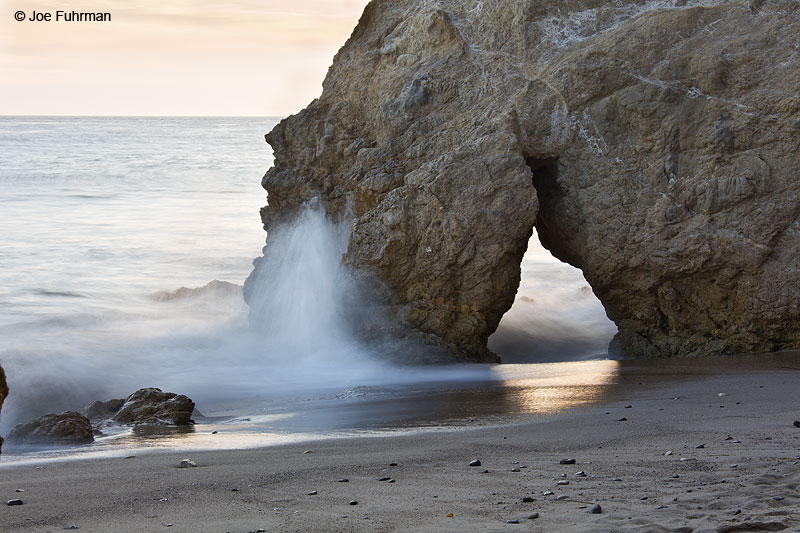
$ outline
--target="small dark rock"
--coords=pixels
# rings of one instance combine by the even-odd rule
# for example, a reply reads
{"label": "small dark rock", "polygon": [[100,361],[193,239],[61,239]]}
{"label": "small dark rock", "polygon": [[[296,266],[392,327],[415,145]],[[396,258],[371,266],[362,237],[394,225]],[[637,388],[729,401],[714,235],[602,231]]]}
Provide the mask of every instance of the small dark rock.
{"label": "small dark rock", "polygon": [[776,496],[772,498],[775,501],[780,501],[784,500],[784,497],[780,496]]}
{"label": "small dark rock", "polygon": [[394,483],[397,481],[394,479],[390,479],[386,482],[389,483]]}
{"label": "small dark rock", "polygon": [[794,421],[793,425],[795,426],[793,427],[797,427],[800,428],[800,420],[795,420],[797,421]]}
{"label": "small dark rock", "polygon": [[23,501],[20,499],[10,499],[12,500],[8,500],[7,503],[8,506],[12,506],[23,505]]}
{"label": "small dark rock", "polygon": [[593,514],[602,514],[602,508],[599,504],[595,504],[589,508],[588,513]]}
{"label": "small dark rock", "polygon": [[475,460],[470,461],[469,466],[472,467],[476,467],[481,466],[481,462],[479,459],[475,459]]}
{"label": "small dark rock", "polygon": [[398,463],[394,462],[393,462],[389,464],[390,467],[394,467],[398,466]]}
{"label": "small dark rock", "polygon": [[617,420],[621,422],[623,421],[625,421],[629,420],[625,417],[623,417],[619,419]]}
{"label": "small dark rock", "polygon": [[210,433],[212,434],[218,434],[218,432],[219,431],[215,430]]}
{"label": "small dark rock", "polygon": [[489,471],[488,469],[484,469],[481,473],[485,474],[490,472]]}
{"label": "small dark rock", "polygon": [[696,449],[704,449],[705,447],[704,443],[696,446]]}
{"label": "small dark rock", "polygon": [[519,472],[521,471],[520,468],[515,468],[511,469],[511,472]]}
{"label": "small dark rock", "polygon": [[527,517],[527,519],[531,520],[539,518],[539,513],[537,512],[536,512],[529,514]]}
{"label": "small dark rock", "polygon": [[385,476],[380,478],[377,480],[382,482],[385,481],[388,481],[392,478],[388,477]]}
{"label": "small dark rock", "polygon": [[107,401],[95,401],[81,411],[92,423],[96,423],[105,420],[113,418],[114,416],[125,403],[125,399],[114,399]]}
{"label": "small dark rock", "polygon": [[564,465],[569,465],[576,464],[576,459],[572,458],[574,459],[564,459],[560,460],[559,464]]}
{"label": "small dark rock", "polygon": [[506,523],[509,524],[518,524],[520,523],[519,520],[514,519],[512,520],[506,520]]}
{"label": "small dark rock", "polygon": [[525,503],[529,503],[534,501],[534,499],[532,497],[526,496],[522,498],[522,502]]}
{"label": "small dark rock", "polygon": [[315,490],[311,491],[310,491],[306,494],[309,496],[315,496],[319,493]]}
{"label": "small dark rock", "polygon": [[354,500],[350,500],[352,501],[349,501],[349,505],[353,506],[358,505],[358,501]]}
{"label": "small dark rock", "polygon": [[350,482],[349,481],[349,479],[345,478],[337,480],[337,482],[342,483]]}

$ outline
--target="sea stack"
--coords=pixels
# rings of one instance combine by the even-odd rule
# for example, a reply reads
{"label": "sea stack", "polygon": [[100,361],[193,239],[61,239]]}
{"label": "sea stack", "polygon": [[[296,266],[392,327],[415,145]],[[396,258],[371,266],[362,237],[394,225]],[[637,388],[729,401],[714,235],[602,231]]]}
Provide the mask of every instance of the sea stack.
{"label": "sea stack", "polygon": [[800,4],[794,1],[751,1],[693,0],[624,2],[532,0],[511,2],[376,0],[368,5],[355,31],[336,56],[324,82],[322,95],[299,113],[284,120],[267,135],[276,161],[263,180],[270,201],[261,214],[266,229],[293,218],[305,202],[317,197],[333,218],[346,220],[352,229],[345,263],[390,289],[386,308],[394,319],[444,343],[458,358],[479,361],[497,360],[485,344],[512,303],[520,280],[520,263],[534,225],[543,244],[558,258],[581,269],[619,331],[612,346],[628,356],[682,356],[727,352],[758,352],[800,347],[800,57]]}

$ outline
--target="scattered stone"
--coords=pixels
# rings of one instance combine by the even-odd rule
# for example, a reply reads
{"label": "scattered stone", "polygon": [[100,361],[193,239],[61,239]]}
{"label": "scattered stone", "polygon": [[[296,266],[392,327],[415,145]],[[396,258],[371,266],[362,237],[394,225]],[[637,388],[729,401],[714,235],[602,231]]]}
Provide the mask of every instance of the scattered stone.
{"label": "scattered stone", "polygon": [[519,461],[512,461],[511,464],[519,464]]}
{"label": "scattered stone", "polygon": [[519,472],[522,470],[519,468],[515,468],[511,469],[511,472]]}
{"label": "scattered stone", "polygon": [[385,481],[388,481],[392,478],[385,476],[380,478],[377,480],[382,482]]}
{"label": "scattered stone", "polygon": [[632,405],[626,405],[627,406],[623,407],[627,409],[632,408]]}
{"label": "scattered stone", "polygon": [[509,520],[506,520],[506,523],[509,524],[518,524],[520,523],[519,520],[513,519]]}
{"label": "scattered stone", "polygon": [[542,494],[545,496],[553,495],[554,493],[554,492],[547,490],[549,491],[546,491]]}
{"label": "scattered stone", "polygon": [[394,462],[393,462],[389,464],[390,467],[394,467],[398,466],[398,463]]}
{"label": "scattered stone", "polygon": [[337,480],[337,482],[342,483],[350,482],[349,481],[349,479],[345,478]]}
{"label": "scattered stone", "polygon": [[732,464],[731,463],[730,468],[738,468],[738,464]]}
{"label": "scattered stone", "polygon": [[469,464],[470,467],[476,467],[481,466],[481,461],[478,459],[477,459],[470,461]]}
{"label": "scattered stone", "polygon": [[124,457],[123,460],[132,459],[136,457],[135,455],[131,455]]}
{"label": "scattered stone", "polygon": [[673,453],[671,450],[664,453],[665,456],[669,456],[673,455]]}
{"label": "scattered stone", "polygon": [[559,464],[564,465],[569,465],[576,464],[576,459],[572,458],[574,459],[562,459]]}
{"label": "scattered stone", "polygon": [[218,434],[218,432],[219,431],[215,430],[210,433],[212,434]]}
{"label": "scattered stone", "polygon": [[780,501],[784,500],[784,497],[780,496],[774,496],[772,499],[775,501]]}
{"label": "scattered stone", "polygon": [[560,495],[555,499],[558,501],[562,501],[567,499],[569,497],[566,495]]}
{"label": "scattered stone", "polygon": [[621,482],[622,480],[621,478],[617,477],[616,477],[612,479],[612,481],[617,482]]}
{"label": "scattered stone", "polygon": [[489,470],[487,469],[485,469],[480,472],[483,474],[489,473]]}
{"label": "scattered stone", "polygon": [[562,486],[569,485],[569,481],[567,480],[559,480],[557,483],[557,485]]}
{"label": "scattered stone", "polygon": [[623,421],[625,421],[629,420],[625,417],[623,417],[619,419],[617,420],[621,422]]}
{"label": "scattered stone", "polygon": [[20,499],[11,499],[7,501],[7,505],[10,506],[12,506],[23,505],[23,501]]}
{"label": "scattered stone", "polygon": [[15,492],[20,493],[25,492],[25,490],[23,489],[15,489]]}
{"label": "scattered stone", "polygon": [[539,513],[537,512],[536,512],[529,514],[527,517],[527,519],[532,520],[539,518]]}
{"label": "scattered stone", "polygon": [[585,472],[583,471],[579,471],[574,475],[577,477],[585,477],[587,476]]}
{"label": "scattered stone", "polygon": [[314,490],[307,493],[308,496],[314,496],[318,495],[318,492],[315,490]]}
{"label": "scattered stone", "polygon": [[237,492],[240,490],[237,488],[233,488],[232,487],[231,492]]}
{"label": "scattered stone", "polygon": [[680,476],[677,474],[673,474],[672,477],[674,479],[678,479]]}
{"label": "scattered stone", "polygon": [[741,514],[741,509],[738,509],[732,514],[737,515]]}
{"label": "scattered stone", "polygon": [[349,503],[349,505],[353,506],[358,505],[358,501],[354,500],[350,500]]}
{"label": "scattered stone", "polygon": [[593,514],[602,514],[602,507],[598,504],[594,504],[589,508],[588,513]]}
{"label": "scattered stone", "polygon": [[390,479],[386,482],[389,483],[394,483],[396,482],[395,479]]}
{"label": "scattered stone", "polygon": [[311,450],[306,450],[301,453],[305,454],[311,454],[314,452]]}
{"label": "scattered stone", "polygon": [[661,505],[656,508],[658,510],[660,510],[668,508],[669,507],[665,505]]}
{"label": "scattered stone", "polygon": [[717,396],[719,397],[723,397],[727,396],[727,394],[723,392],[719,392]]}
{"label": "scattered stone", "polygon": [[534,500],[532,497],[526,496],[522,498],[522,502],[525,503],[530,503],[534,501]]}
{"label": "scattered stone", "polygon": [[94,442],[93,432],[90,420],[79,412],[70,411],[59,414],[47,414],[25,424],[19,424],[15,426],[8,436],[8,441],[22,444],[82,444]]}
{"label": "scattered stone", "polygon": [[446,517],[451,518],[455,517],[453,513],[448,513],[447,512]]}
{"label": "scattered stone", "polygon": [[793,426],[796,427],[800,428],[800,420],[797,420],[793,422]]}
{"label": "scattered stone", "polygon": [[71,525],[64,528],[66,530],[75,530],[79,529],[79,527],[75,525]]}
{"label": "scattered stone", "polygon": [[704,444],[700,444],[695,447],[697,449],[704,449],[705,447],[705,445]]}
{"label": "scattered stone", "polygon": [[742,442],[739,440],[733,440],[732,443],[737,444]]}
{"label": "scattered stone", "polygon": [[641,499],[639,500],[643,501],[648,499],[648,496],[644,496],[639,498]]}
{"label": "scattered stone", "polygon": [[186,468],[197,467],[197,464],[193,461],[189,459],[184,459],[182,460],[181,460],[178,466],[178,468]]}

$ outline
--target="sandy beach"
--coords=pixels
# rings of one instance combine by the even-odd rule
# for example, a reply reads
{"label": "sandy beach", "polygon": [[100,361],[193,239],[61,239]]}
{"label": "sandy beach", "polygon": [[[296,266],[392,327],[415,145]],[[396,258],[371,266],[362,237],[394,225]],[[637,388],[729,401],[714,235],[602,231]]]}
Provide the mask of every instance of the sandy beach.
{"label": "sandy beach", "polygon": [[[800,531],[800,429],[792,424],[800,415],[800,353],[773,355],[706,359],[641,365],[634,363],[623,393],[607,402],[500,426],[440,430],[386,437],[333,439],[243,451],[163,452],[121,458],[10,465],[0,468],[0,492],[4,500],[22,498],[24,505],[0,507],[0,530],[58,531],[73,526],[83,531],[466,531]],[[198,467],[176,468],[188,456]],[[595,502],[603,513],[588,513]],[[575,459],[575,464],[560,464],[562,459]],[[482,466],[468,466],[476,458]]]}

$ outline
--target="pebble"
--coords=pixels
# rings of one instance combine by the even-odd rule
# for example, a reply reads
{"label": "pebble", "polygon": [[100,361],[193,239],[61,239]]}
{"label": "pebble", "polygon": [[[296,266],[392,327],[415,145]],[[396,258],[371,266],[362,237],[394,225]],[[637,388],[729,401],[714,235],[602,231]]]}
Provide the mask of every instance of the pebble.
{"label": "pebble", "polygon": [[673,453],[671,450],[664,453],[665,456],[669,456],[673,455]]}
{"label": "pebble", "polygon": [[519,464],[519,461],[512,461],[511,464]]}
{"label": "pebble", "polygon": [[619,419],[617,420],[621,422],[623,421],[627,421],[627,418],[625,417],[623,417]]}
{"label": "pebble", "polygon": [[612,481],[617,482],[621,482],[622,480],[621,478],[617,477],[616,477],[612,479]]}
{"label": "pebble", "polygon": [[656,509],[661,510],[661,509],[665,509],[669,506],[663,505],[661,505],[656,508]]}
{"label": "pebble", "polygon": [[15,492],[20,493],[25,492],[25,490],[23,489],[15,489]]}
{"label": "pebble", "polygon": [[314,452],[311,450],[306,450],[301,453],[306,454],[310,454]]}
{"label": "pebble", "polygon": [[534,500],[532,497],[526,496],[522,498],[522,502],[525,503],[530,503],[534,501]]}
{"label": "pebble", "polygon": [[512,520],[506,520],[506,523],[509,524],[518,524],[520,523],[519,520],[514,519]]}
{"label": "pebble", "polygon": [[772,499],[775,501],[780,501],[784,500],[784,497],[780,496],[774,496]]}
{"label": "pebble", "polygon": [[451,518],[455,517],[453,513],[448,513],[447,512],[446,517]]}
{"label": "pebble", "polygon": [[479,459],[475,459],[475,460],[470,461],[469,466],[472,467],[476,467],[481,466],[481,462]]}
{"label": "pebble", "polygon": [[349,505],[353,506],[358,505],[358,501],[354,500],[350,500],[349,503]]}
{"label": "pebble", "polygon": [[12,506],[23,505],[23,501],[20,499],[10,499],[12,500],[8,500],[7,503],[8,506]]}
{"label": "pebble", "polygon": [[187,468],[196,467],[197,465],[195,462],[189,459],[184,459],[182,460],[181,460],[178,466],[178,468]]}
{"label": "pebble", "polygon": [[386,482],[389,483],[394,483],[396,482],[395,479],[390,479]]}
{"label": "pebble", "polygon": [[800,428],[800,420],[797,420],[793,422],[793,426],[796,427]]}
{"label": "pebble", "polygon": [[489,470],[485,469],[480,473],[485,474],[489,473]]}
{"label": "pebble", "polygon": [[349,481],[349,479],[345,478],[337,480],[337,482],[342,483],[350,482]]}
{"label": "pebble", "polygon": [[719,397],[723,397],[727,396],[727,394],[723,392],[719,392],[717,396]]}
{"label": "pebble", "polygon": [[563,465],[567,465],[576,464],[576,459],[572,458],[574,459],[562,459],[559,464]]}
{"label": "pebble", "polygon": [[574,475],[577,477],[586,477],[586,475],[584,471],[579,471]]}
{"label": "pebble", "polygon": [[627,409],[632,408],[632,405],[626,405],[627,406],[623,407]]}
{"label": "pebble", "polygon": [[639,498],[641,499],[639,500],[642,500],[643,501],[648,499],[648,496],[644,496]]}
{"label": "pebble", "polygon": [[215,430],[210,433],[212,434],[218,434],[218,432],[219,431]]}
{"label": "pebble", "polygon": [[529,514],[527,517],[527,519],[531,520],[539,518],[539,513],[537,512],[536,512]]}
{"label": "pebble", "polygon": [[519,472],[521,471],[520,468],[515,468],[511,469],[511,472]]}
{"label": "pebble", "polygon": [[394,467],[398,466],[398,463],[394,462],[393,462],[389,464],[390,467]]}
{"label": "pebble", "polygon": [[66,530],[75,530],[79,529],[79,527],[74,525],[71,525],[64,528]]}
{"label": "pebble", "polygon": [[553,495],[554,493],[554,492],[547,490],[549,491],[546,491],[542,494],[545,496]]}
{"label": "pebble", "polygon": [[567,499],[569,497],[566,495],[560,495],[555,499],[558,501],[562,501]]}
{"label": "pebble", "polygon": [[556,485],[563,486],[569,485],[569,481],[567,480],[559,480]]}
{"label": "pebble", "polygon": [[382,482],[385,481],[388,481],[392,478],[388,477],[385,476],[380,478],[377,480]]}
{"label": "pebble", "polygon": [[678,479],[680,476],[677,474],[673,474],[675,475],[672,475],[673,480],[674,479]]}
{"label": "pebble", "polygon": [[593,514],[602,514],[602,507],[598,504],[594,504],[590,509],[589,507],[588,513]]}
{"label": "pebble", "polygon": [[237,488],[233,488],[232,487],[231,492],[237,492],[240,490]]}
{"label": "pebble", "polygon": [[738,468],[738,464],[732,464],[731,463],[730,468]]}
{"label": "pebble", "polygon": [[318,494],[319,493],[315,490],[313,491],[311,491],[307,493],[307,495],[312,496],[314,496]]}
{"label": "pebble", "polygon": [[695,447],[697,449],[704,449],[705,447],[705,445],[704,444],[700,444]]}

